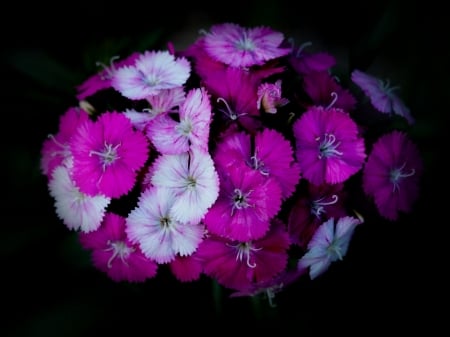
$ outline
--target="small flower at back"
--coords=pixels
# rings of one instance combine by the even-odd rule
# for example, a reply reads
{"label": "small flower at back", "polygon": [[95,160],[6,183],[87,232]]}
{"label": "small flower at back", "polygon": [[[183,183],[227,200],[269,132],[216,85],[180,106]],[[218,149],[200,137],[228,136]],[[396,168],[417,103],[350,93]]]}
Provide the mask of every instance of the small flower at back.
{"label": "small flower at back", "polygon": [[211,57],[230,66],[246,68],[256,65],[261,65],[270,60],[287,55],[291,52],[291,48],[284,48],[280,46],[284,40],[283,34],[268,27],[264,27],[246,28],[234,23],[226,23],[222,24],[213,25],[210,30],[204,37],[204,48]]}
{"label": "small flower at back", "polygon": [[357,69],[352,72],[351,77],[352,81],[360,87],[369,98],[373,106],[380,112],[388,114],[396,114],[405,118],[409,124],[413,124],[415,121],[411,114],[409,109],[395,92],[399,87],[391,87],[389,80],[385,81]]}
{"label": "small flower at back", "polygon": [[417,147],[408,137],[405,133],[397,130],[381,136],[374,144],[363,171],[363,187],[365,192],[374,199],[379,212],[384,217],[391,220],[397,220],[400,211],[407,213],[411,211],[414,203],[419,198],[419,184],[423,170],[423,163]]}
{"label": "small flower at back", "polygon": [[347,252],[350,241],[356,227],[358,225],[362,223],[362,219],[349,216],[344,216],[346,217],[339,218],[336,223],[334,217],[328,220],[319,226],[308,245],[308,250],[298,262],[298,268],[301,270],[305,268],[309,268],[309,274],[311,279],[315,279],[329,268],[332,262],[343,259]]}

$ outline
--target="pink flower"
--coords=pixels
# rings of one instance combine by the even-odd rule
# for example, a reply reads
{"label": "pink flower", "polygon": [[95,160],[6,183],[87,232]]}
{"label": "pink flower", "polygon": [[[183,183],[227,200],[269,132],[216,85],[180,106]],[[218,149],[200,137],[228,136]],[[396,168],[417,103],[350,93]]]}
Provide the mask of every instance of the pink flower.
{"label": "pink flower", "polygon": [[303,79],[305,92],[308,94],[312,101],[312,105],[328,108],[332,107],[341,109],[347,112],[351,112],[355,108],[356,100],[349,90],[345,89],[327,72],[314,72],[304,75]]}
{"label": "pink flower", "polygon": [[146,137],[140,132],[133,130],[131,123],[125,115],[115,112],[105,112],[94,122],[89,120],[78,127],[70,142],[70,147],[74,157],[73,174],[73,179],[82,192],[90,195],[103,194],[108,197],[117,198],[129,192],[135,183],[137,171],[142,168],[147,158],[149,149]]}
{"label": "pink flower", "polygon": [[293,129],[296,142],[296,154],[301,170],[303,177],[315,185],[319,185],[325,183],[334,184],[343,182],[362,168],[364,161],[366,157],[364,139],[359,135],[356,123],[343,110],[331,108],[327,110],[321,107],[312,107],[294,122]]}
{"label": "pink flower", "polygon": [[177,58],[166,51],[146,51],[136,59],[134,65],[124,66],[116,70],[112,79],[111,85],[124,96],[133,100],[145,99],[151,96],[158,94],[165,89],[170,89],[183,86],[187,80],[190,74],[191,68],[189,61],[183,57]]}
{"label": "pink flower", "polygon": [[266,179],[258,172],[249,168],[245,165],[236,165],[228,168],[227,172],[219,171],[220,177],[220,190],[218,198],[206,214],[204,220],[206,227],[210,233],[229,238],[233,240],[246,241],[258,239],[265,235],[270,226],[270,221],[275,214],[279,211],[281,204],[281,190],[278,184],[272,179]]}
{"label": "pink flower", "polygon": [[337,222],[332,218],[323,223],[316,231],[308,245],[308,250],[298,262],[298,267],[300,270],[309,268],[309,274],[311,279],[314,279],[326,271],[333,261],[342,260],[345,255],[346,255],[351,238],[357,225],[362,223],[361,219],[348,216],[337,219]]}
{"label": "pink flower", "polygon": [[409,124],[413,124],[415,121],[411,114],[409,109],[394,91],[398,89],[398,87],[391,87],[389,80],[384,81],[359,70],[354,70],[351,75],[352,81],[360,87],[369,98],[373,106],[380,112],[388,114],[396,114],[405,118]]}
{"label": "pink flower", "polygon": [[173,261],[176,255],[187,256],[191,254],[196,250],[198,245],[202,240],[204,232],[204,227],[196,222],[182,222],[176,219],[174,215],[173,206],[177,199],[174,191],[167,188],[153,186],[144,191],[139,198],[138,206],[130,212],[126,220],[126,232],[131,242],[138,244],[145,256],[159,263],[167,263]]}
{"label": "pink flower", "polygon": [[197,251],[192,254],[187,256],[183,256],[177,255],[174,260],[170,262],[169,266],[171,271],[178,281],[182,282],[189,282],[197,280],[202,276],[203,268],[202,261],[197,257]]}
{"label": "pink flower", "polygon": [[142,282],[155,276],[157,272],[157,264],[152,260],[144,256],[138,247],[130,243],[125,234],[125,218],[113,213],[107,213],[100,228],[90,233],[80,233],[79,238],[81,245],[86,249],[91,251],[91,255],[94,266],[106,274],[113,280],[117,282],[123,281],[134,282]]}
{"label": "pink flower", "polygon": [[264,237],[257,240],[252,240],[244,242],[229,240],[219,236],[211,235],[207,236],[198,249],[197,255],[203,261],[204,271],[205,274],[217,280],[218,283],[228,288],[236,290],[247,290],[254,285],[264,282],[268,282],[285,269],[287,265],[288,257],[287,251],[289,246],[289,239],[283,224],[278,220],[274,220],[271,229]]}
{"label": "pink flower", "polygon": [[210,28],[210,32],[204,36],[205,49],[212,58],[233,67],[250,67],[256,65],[261,65],[267,61],[289,54],[291,50],[280,46],[284,39],[284,35],[280,32],[275,31],[270,28],[266,27],[245,28],[233,23],[216,24]]}
{"label": "pink flower", "polygon": [[274,179],[279,185],[282,190],[283,199],[288,198],[294,191],[296,186],[300,179],[300,167],[295,161],[292,147],[290,143],[282,134],[275,130],[265,128],[255,134],[254,139],[248,134],[241,132],[231,133],[220,142],[216,147],[214,158],[216,164],[226,170],[231,166],[238,164],[245,164],[249,167],[257,171],[266,178]]}
{"label": "pink flower", "polygon": [[72,154],[70,148],[70,140],[77,127],[89,119],[87,112],[82,109],[75,107],[71,107],[60,118],[59,129],[56,135],[50,135],[48,139],[45,140],[41,149],[41,159],[40,164],[41,170],[49,179],[54,168],[65,163],[71,158]]}
{"label": "pink flower", "polygon": [[363,186],[365,193],[374,199],[379,212],[384,217],[390,220],[397,220],[400,211],[408,213],[419,196],[419,184],[423,170],[423,163],[418,148],[408,137],[404,132],[398,131],[393,131],[379,137],[373,146],[363,171]]}

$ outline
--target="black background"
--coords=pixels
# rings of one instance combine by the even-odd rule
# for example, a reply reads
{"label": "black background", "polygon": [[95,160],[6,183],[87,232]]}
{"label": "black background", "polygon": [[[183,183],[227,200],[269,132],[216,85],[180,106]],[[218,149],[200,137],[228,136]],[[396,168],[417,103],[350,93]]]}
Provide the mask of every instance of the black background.
{"label": "black background", "polygon": [[[446,223],[447,180],[443,163],[448,155],[443,131],[449,114],[448,51],[449,40],[443,11],[433,3],[419,4],[404,1],[348,2],[290,1],[234,1],[181,3],[139,1],[108,2],[14,3],[2,11],[2,128],[3,177],[7,188],[3,190],[0,241],[2,308],[0,336],[91,336],[122,332],[129,336],[139,332],[144,335],[167,334],[177,332],[212,334],[240,331],[290,333],[300,336],[330,332],[345,334],[432,332],[445,317],[447,296],[442,275],[449,263],[444,260]],[[210,281],[203,279],[195,283],[180,284],[164,270],[154,279],[142,285],[116,284],[92,268],[84,252],[79,249],[73,235],[56,217],[44,178],[39,171],[39,152],[46,135],[56,130],[59,117],[74,100],[72,89],[94,71],[95,57],[110,56],[121,44],[125,48],[141,45],[148,36],[158,33],[154,46],[165,47],[166,41],[171,40],[180,47],[195,40],[198,30],[219,22],[235,22],[246,26],[269,25],[302,41],[311,40],[336,55],[351,68],[356,67],[372,70],[402,86],[402,96],[418,122],[411,132],[423,153],[426,166],[421,197],[412,214],[403,215],[398,223],[367,222],[356,231],[346,258],[330,268],[327,274],[313,282],[302,281],[289,287],[276,297],[277,309],[243,298],[228,299],[225,292],[217,307]]]}

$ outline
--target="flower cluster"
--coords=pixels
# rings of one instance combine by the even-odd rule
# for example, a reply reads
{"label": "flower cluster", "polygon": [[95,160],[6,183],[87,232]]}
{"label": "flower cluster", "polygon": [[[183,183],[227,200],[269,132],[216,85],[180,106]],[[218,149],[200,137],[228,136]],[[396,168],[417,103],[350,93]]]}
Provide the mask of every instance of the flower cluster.
{"label": "flower cluster", "polygon": [[41,170],[46,177],[57,215],[69,229],[77,232],[81,246],[90,252],[93,265],[114,281],[143,282],[156,276],[159,268],[168,268],[179,282],[193,282],[205,275],[231,291],[233,296],[251,296],[262,293],[270,296],[301,277],[317,278],[334,262],[344,258],[355,230],[369,216],[377,216],[392,222],[411,210],[418,197],[423,165],[418,148],[408,136],[407,129],[415,123],[411,113],[390,84],[360,69],[354,69],[339,77],[335,70],[337,62],[331,53],[308,51],[308,42],[298,47],[282,33],[268,27],[245,27],[232,23],[222,23],[200,33],[196,41],[183,50],[176,50],[170,42],[165,50],[150,50],[134,53],[125,58],[112,57],[111,62],[77,87],[77,103],[61,115],[58,131],[42,142]]}

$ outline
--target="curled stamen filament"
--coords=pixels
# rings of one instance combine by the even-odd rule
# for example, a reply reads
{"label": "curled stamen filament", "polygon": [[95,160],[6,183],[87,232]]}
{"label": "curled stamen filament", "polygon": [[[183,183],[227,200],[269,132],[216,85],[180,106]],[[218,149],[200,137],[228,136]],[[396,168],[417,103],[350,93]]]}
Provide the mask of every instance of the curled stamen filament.
{"label": "curled stamen filament", "polygon": [[327,202],[328,201],[324,201],[325,197],[323,197],[313,201],[312,204],[311,211],[316,217],[320,217],[320,216],[325,210],[324,206],[328,206],[337,203],[338,199],[339,199],[337,195],[336,196],[335,194],[331,196],[331,200]]}
{"label": "curled stamen filament", "polygon": [[112,78],[116,70],[114,63],[118,58],[119,60],[119,56],[112,56],[110,60],[110,65],[108,66],[101,62],[96,62],[96,66],[102,67],[104,73],[102,73],[100,74],[100,78],[103,80],[108,80]]}
{"label": "curled stamen filament", "polygon": [[115,242],[110,242],[112,241],[108,240],[107,243],[110,247],[104,250],[107,251],[113,251],[113,253],[107,262],[107,267],[110,268],[112,267],[112,262],[115,258],[119,256],[119,257],[122,262],[123,263],[128,266],[126,259],[130,253],[134,251],[134,249],[129,247],[123,242],[119,241]]}
{"label": "curled stamen filament", "polygon": [[223,112],[232,120],[234,121],[238,119],[237,118],[241,116],[246,115],[246,113],[238,114],[234,112],[226,101],[226,100],[221,97],[220,96],[217,100],[218,104],[219,102],[223,102],[225,105],[226,106],[226,110],[220,110]]}
{"label": "curled stamen filament", "polygon": [[[340,144],[340,142],[336,142],[336,137],[332,134],[325,134],[323,138],[325,139],[320,143],[319,148],[319,153],[318,158],[321,159],[324,157],[330,157],[331,155],[335,155],[339,156],[343,154],[343,152],[338,151],[337,148]],[[316,137],[316,141],[320,141],[320,137]]]}
{"label": "curled stamen filament", "polygon": [[250,163],[248,163],[253,169],[257,170],[263,175],[267,176],[269,175],[269,171],[268,170],[265,166],[264,163],[257,158],[256,154],[250,157]]}
{"label": "curled stamen filament", "polygon": [[300,57],[301,54],[303,50],[307,47],[312,45],[312,42],[311,41],[307,41],[300,45],[297,51],[296,56],[297,58]]}
{"label": "curled stamen filament", "polygon": [[327,110],[331,108],[332,108],[332,106],[336,103],[338,98],[338,94],[335,92],[331,92],[332,100],[329,105],[325,108]]}
{"label": "curled stamen filament", "polygon": [[393,184],[393,192],[394,192],[399,189],[399,183],[402,178],[412,177],[415,173],[415,169],[413,167],[408,173],[404,173],[403,170],[406,164],[405,162],[400,168],[394,169],[391,171],[390,176],[390,180]]}

